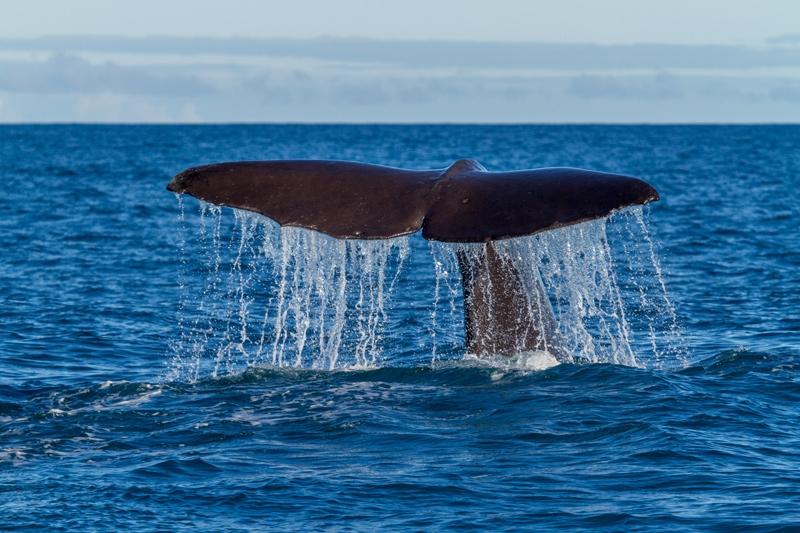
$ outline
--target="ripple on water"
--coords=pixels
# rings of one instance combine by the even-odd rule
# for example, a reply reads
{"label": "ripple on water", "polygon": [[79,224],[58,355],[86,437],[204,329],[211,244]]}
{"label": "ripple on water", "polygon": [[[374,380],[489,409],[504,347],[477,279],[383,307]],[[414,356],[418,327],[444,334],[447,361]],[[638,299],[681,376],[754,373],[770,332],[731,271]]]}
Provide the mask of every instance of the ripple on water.
{"label": "ripple on water", "polygon": [[[0,208],[0,458],[0,529],[220,531],[285,530],[521,530],[542,529],[788,531],[800,527],[800,433],[798,426],[800,347],[800,234],[795,227],[800,203],[800,130],[794,126],[263,126],[64,126],[0,126]],[[328,371],[337,339],[310,326],[303,338],[304,316],[336,318],[335,294],[295,291],[293,270],[286,268],[284,329],[275,327],[280,267],[274,277],[247,258],[265,235],[242,242],[240,226],[253,231],[251,220],[199,209],[187,200],[182,226],[175,200],[163,190],[171,175],[191,164],[235,159],[348,158],[412,168],[442,168],[457,156],[474,156],[493,169],[570,165],[641,176],[662,193],[644,228],[636,215],[608,220],[604,230],[631,335],[615,360],[595,350],[599,364],[550,364],[548,357],[532,353],[514,362],[464,360],[460,286],[451,264],[413,236],[395,282],[395,262],[380,268],[380,255],[355,244],[348,247],[359,274],[344,278],[356,303],[360,288],[377,288],[384,271],[383,317],[378,293],[365,290],[361,313],[344,317],[336,371]],[[561,313],[597,333],[599,317],[620,307],[605,301],[576,305],[594,291],[561,291]],[[596,245],[545,272],[556,282],[568,272],[614,296],[609,276],[589,276],[607,262],[592,260]],[[653,364],[650,355],[669,345],[675,318],[690,349],[685,368]],[[166,378],[168,359],[177,353],[188,363],[196,342],[209,348],[201,366]],[[318,352],[326,364],[316,368],[274,368],[272,355],[293,366],[301,341],[309,364]],[[283,264],[280,243],[261,252]],[[298,260],[308,268],[325,266],[311,254]],[[590,338],[583,334],[573,344],[579,354]],[[403,245],[395,243],[389,256],[399,262]],[[652,250],[664,275],[653,275]],[[186,341],[180,350],[169,349],[169,341]],[[621,338],[617,320],[607,329]],[[593,225],[583,236],[600,235]]]}

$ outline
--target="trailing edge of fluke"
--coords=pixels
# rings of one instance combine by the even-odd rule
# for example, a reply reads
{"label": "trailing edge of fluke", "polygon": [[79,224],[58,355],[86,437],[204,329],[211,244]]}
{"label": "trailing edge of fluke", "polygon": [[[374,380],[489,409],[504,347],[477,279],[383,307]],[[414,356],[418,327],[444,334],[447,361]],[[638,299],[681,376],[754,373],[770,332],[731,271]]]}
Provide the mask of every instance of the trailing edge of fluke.
{"label": "trailing edge of fluke", "polygon": [[287,160],[220,163],[190,168],[176,175],[166,188],[172,192],[189,194],[207,202],[257,212],[285,226],[296,226],[315,230],[337,238],[354,239],[383,239],[414,233],[420,229],[426,239],[449,242],[484,242],[527,235],[606,216],[618,209],[660,199],[657,191],[645,181],[629,176],[571,168],[546,168],[506,172],[490,172],[475,160],[462,159],[443,170],[410,170],[356,162],[313,160]]}

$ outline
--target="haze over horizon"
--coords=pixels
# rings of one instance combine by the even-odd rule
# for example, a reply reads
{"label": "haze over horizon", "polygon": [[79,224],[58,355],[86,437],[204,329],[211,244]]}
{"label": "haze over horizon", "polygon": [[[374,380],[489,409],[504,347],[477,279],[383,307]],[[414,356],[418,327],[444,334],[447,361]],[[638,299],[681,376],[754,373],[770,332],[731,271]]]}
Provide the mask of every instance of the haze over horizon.
{"label": "haze over horizon", "polygon": [[768,3],[708,1],[699,6],[683,0],[666,5],[620,0],[601,3],[572,0],[553,5],[516,0],[494,3],[443,1],[431,5],[418,1],[380,4],[351,0],[331,4],[320,1],[298,2],[290,6],[246,0],[159,3],[145,0],[135,6],[82,0],[67,5],[53,0],[41,0],[0,7],[0,123],[60,122],[202,123],[207,122],[414,122],[500,123],[531,122],[691,123],[800,122],[800,4],[782,0]]}

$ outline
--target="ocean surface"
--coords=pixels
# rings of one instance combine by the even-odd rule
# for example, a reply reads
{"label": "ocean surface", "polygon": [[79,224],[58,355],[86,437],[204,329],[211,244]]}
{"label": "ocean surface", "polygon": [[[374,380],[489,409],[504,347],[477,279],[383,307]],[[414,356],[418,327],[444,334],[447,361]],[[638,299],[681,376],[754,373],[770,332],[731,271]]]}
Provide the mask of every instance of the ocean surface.
{"label": "ocean surface", "polygon": [[[707,530],[788,531],[800,528],[800,126],[50,126],[0,126],[0,529],[95,530],[414,530]],[[396,249],[366,249],[359,257],[388,258],[381,268],[397,282],[390,299],[373,302],[364,317],[342,318],[344,338],[335,365],[309,341],[297,359],[297,325],[274,325],[275,291],[303,295],[297,283],[241,263],[241,248],[260,250],[261,233],[275,230],[238,213],[210,209],[189,198],[179,200],[164,188],[173,175],[188,166],[227,160],[301,158],[344,159],[415,168],[442,168],[463,157],[475,158],[492,170],[572,166],[639,176],[658,188],[662,199],[627,221],[608,220],[608,234],[623,303],[642,312],[627,315],[631,355],[619,358],[602,342],[575,362],[557,365],[465,359],[458,289],[450,287],[441,253],[416,235]],[[624,263],[625,256],[646,257],[643,270]],[[257,355],[259,333],[266,339],[266,356]],[[391,263],[405,253],[403,269]],[[578,281],[560,277],[568,288]]]}

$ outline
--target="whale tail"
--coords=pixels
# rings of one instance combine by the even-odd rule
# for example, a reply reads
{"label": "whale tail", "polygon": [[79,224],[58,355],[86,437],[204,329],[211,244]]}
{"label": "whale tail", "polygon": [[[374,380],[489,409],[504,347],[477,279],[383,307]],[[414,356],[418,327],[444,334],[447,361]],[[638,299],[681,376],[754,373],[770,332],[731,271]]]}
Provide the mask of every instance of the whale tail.
{"label": "whale tail", "polygon": [[519,275],[512,263],[498,255],[491,241],[523,236],[607,216],[617,209],[659,200],[658,192],[646,182],[629,176],[571,168],[550,168],[492,173],[475,161],[463,158],[444,170],[412,170],[346,161],[255,161],[223,163],[190,168],[176,175],[166,188],[172,192],[189,194],[207,202],[260,213],[285,226],[295,226],[315,230],[340,239],[385,239],[422,231],[423,238],[444,242],[485,243],[480,254],[458,255],[465,294],[465,326],[468,350],[472,353],[509,354],[532,350],[559,351],[555,323],[544,289],[538,286],[534,302],[526,301],[530,297],[522,288]]}
{"label": "whale tail", "polygon": [[177,175],[168,185],[168,191],[186,193],[208,202],[257,212],[283,225],[305,227],[339,238],[372,239],[396,237],[421,230],[426,239],[449,242],[483,242],[526,235],[606,216],[616,209],[658,200],[658,193],[647,182],[628,176],[570,168],[547,168],[507,172],[490,172],[474,160],[460,160],[444,170],[409,170],[377,165],[339,161],[264,161],[223,163],[190,168]]}

